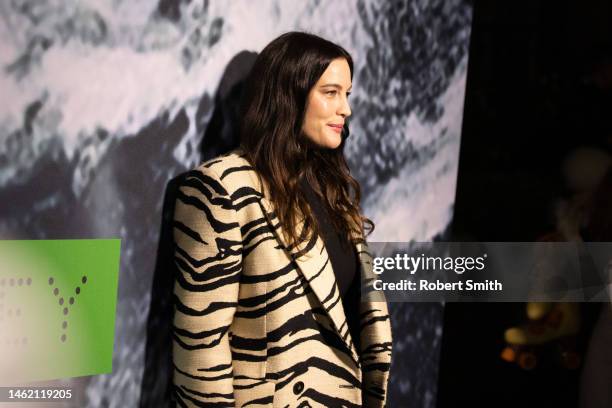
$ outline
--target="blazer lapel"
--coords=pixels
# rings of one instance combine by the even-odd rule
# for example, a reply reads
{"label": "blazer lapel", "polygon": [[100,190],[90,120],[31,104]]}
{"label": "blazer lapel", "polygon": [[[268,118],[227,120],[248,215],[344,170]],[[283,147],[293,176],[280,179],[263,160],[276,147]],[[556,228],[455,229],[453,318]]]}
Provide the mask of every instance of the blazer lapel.
{"label": "blazer lapel", "polygon": [[254,171],[249,173],[253,185],[260,193],[258,200],[267,221],[279,242],[288,254],[295,262],[299,270],[304,276],[313,292],[320,302],[331,321],[334,330],[350,352],[352,358],[359,365],[359,355],[350,335],[345,313],[333,269],[323,242],[321,238],[317,237],[308,243],[295,247],[290,247],[279,221],[275,214],[275,209],[272,203],[268,200],[269,194],[266,186],[262,184]]}
{"label": "blazer lapel", "polygon": [[[254,171],[248,173],[251,178],[253,187],[259,192],[258,201],[264,215],[277,240],[296,264],[299,270],[304,276],[329,317],[335,331],[350,352],[351,356],[358,366],[361,365],[359,356],[349,330],[343,305],[340,297],[335,275],[322,239],[318,237],[307,244],[291,248],[286,240],[284,232],[276,215],[274,205],[268,200],[269,194],[266,185],[261,182]],[[371,345],[376,345],[377,350],[381,344],[391,344],[392,335],[386,300],[383,292],[374,290],[373,283],[377,278],[373,271],[372,257],[362,236],[354,236],[356,250],[358,255],[360,266],[361,290],[361,298],[359,311],[360,317],[367,316],[370,324],[361,323],[360,337],[362,352],[373,353]],[[390,355],[390,351],[383,347],[379,353]],[[377,322],[372,325],[372,319]]]}
{"label": "blazer lapel", "polygon": [[322,239],[318,236],[310,241],[299,246],[291,247],[286,239],[278,219],[275,215],[273,204],[263,195],[260,200],[263,212],[277,239],[295,262],[299,270],[304,276],[313,292],[320,302],[330,319],[337,334],[350,352],[351,356],[355,362],[359,365],[359,355],[351,337],[344,309],[337,284],[335,275],[327,252]]}

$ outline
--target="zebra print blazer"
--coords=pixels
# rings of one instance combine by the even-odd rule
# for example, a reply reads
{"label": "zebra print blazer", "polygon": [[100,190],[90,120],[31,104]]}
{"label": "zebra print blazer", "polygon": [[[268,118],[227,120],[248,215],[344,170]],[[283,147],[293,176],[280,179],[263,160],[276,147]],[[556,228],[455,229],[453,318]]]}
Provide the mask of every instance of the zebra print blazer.
{"label": "zebra print blazer", "polygon": [[[173,324],[174,397],[179,406],[236,407],[384,407],[391,359],[391,329],[386,302],[380,293],[363,297],[359,309],[361,350],[357,351],[350,335],[333,270],[321,238],[316,236],[307,244],[294,248],[288,246],[268,194],[241,151],[237,150],[207,162],[189,173],[179,188],[174,217],[175,262],[178,268],[175,286],[175,313]],[[360,257],[362,285],[372,281],[371,258],[363,241],[355,246]]]}

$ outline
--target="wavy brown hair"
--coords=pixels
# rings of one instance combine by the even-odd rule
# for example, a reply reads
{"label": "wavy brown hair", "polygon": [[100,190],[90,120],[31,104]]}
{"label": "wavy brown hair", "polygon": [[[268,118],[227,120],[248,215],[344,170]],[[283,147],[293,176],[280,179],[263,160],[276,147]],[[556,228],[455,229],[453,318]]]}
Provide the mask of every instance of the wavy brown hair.
{"label": "wavy brown hair", "polygon": [[[247,81],[242,105],[240,130],[241,144],[247,159],[256,170],[268,189],[278,217],[286,232],[289,243],[294,246],[319,234],[320,228],[304,196],[300,183],[308,183],[326,206],[335,229],[350,242],[363,237],[366,229],[369,235],[374,228],[373,222],[361,213],[359,204],[361,196],[359,183],[351,176],[343,151],[348,131],[346,122],[342,134],[342,142],[337,149],[315,148],[306,140],[301,131],[309,92],[333,60],[343,58],[348,62],[352,78],[353,62],[349,53],[341,47],[327,40],[311,34],[300,32],[288,32],[269,43],[258,56]],[[298,229],[299,225],[303,225],[300,236]]]}

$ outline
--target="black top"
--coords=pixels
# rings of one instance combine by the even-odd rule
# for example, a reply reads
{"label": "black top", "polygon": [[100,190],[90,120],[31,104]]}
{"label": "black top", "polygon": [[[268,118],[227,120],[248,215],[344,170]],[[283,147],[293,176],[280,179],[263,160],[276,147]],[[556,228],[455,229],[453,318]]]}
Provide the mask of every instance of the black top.
{"label": "black top", "polygon": [[319,198],[307,182],[303,181],[301,187],[318,223],[323,240],[333,268],[345,312],[350,333],[358,351],[360,351],[359,324],[359,308],[360,294],[359,290],[360,276],[360,266],[354,245],[348,242],[345,236],[338,233],[333,225],[325,203]]}

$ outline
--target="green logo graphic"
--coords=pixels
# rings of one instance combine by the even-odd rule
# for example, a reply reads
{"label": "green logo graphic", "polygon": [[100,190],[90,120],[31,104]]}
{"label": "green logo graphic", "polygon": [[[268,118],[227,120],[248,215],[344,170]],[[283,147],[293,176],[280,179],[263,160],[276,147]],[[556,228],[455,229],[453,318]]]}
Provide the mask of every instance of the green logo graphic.
{"label": "green logo graphic", "polygon": [[120,249],[120,239],[70,240],[0,241],[0,384],[16,384],[26,382],[107,373],[112,372],[112,360]]}

